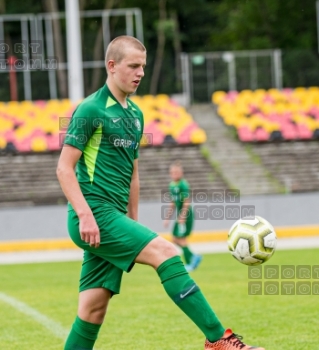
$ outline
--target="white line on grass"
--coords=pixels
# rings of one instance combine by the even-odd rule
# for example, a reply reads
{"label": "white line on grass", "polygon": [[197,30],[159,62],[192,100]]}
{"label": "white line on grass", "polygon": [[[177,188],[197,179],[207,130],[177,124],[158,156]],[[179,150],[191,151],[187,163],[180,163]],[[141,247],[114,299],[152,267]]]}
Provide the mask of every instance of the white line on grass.
{"label": "white line on grass", "polygon": [[47,329],[57,337],[61,339],[65,339],[70,331],[64,328],[58,323],[47,317],[28,305],[4,293],[0,292],[0,300],[8,304],[20,312],[24,314],[33,318],[37,322]]}
{"label": "white line on grass", "polygon": [[69,331],[61,326],[60,324],[47,317],[28,305],[4,293],[0,292],[0,300],[8,304],[20,312],[28,316],[32,317],[35,321],[39,323],[46,328],[57,337],[61,339],[66,339],[69,333]]}

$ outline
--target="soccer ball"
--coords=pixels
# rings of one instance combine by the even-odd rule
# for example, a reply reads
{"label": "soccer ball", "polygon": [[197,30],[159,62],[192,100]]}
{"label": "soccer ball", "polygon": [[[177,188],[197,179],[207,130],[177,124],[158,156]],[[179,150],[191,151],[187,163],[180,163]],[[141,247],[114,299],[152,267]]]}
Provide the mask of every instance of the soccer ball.
{"label": "soccer ball", "polygon": [[228,233],[228,248],[235,259],[246,265],[259,265],[270,259],[275,252],[277,239],[275,231],[271,224],[260,216],[255,216],[255,219],[240,219],[233,224]]}

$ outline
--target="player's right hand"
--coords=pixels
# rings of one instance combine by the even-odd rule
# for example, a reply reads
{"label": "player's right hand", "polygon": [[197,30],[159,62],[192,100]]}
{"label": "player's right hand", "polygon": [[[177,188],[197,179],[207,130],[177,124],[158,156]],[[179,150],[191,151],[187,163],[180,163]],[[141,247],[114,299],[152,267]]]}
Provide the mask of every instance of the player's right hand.
{"label": "player's right hand", "polygon": [[97,224],[93,215],[94,214],[90,214],[84,216],[80,218],[80,222],[79,227],[80,231],[81,239],[87,243],[92,247],[98,248],[100,245],[100,233],[99,228]]}
{"label": "player's right hand", "polygon": [[163,223],[164,228],[167,228],[169,225],[169,220],[164,220]]}

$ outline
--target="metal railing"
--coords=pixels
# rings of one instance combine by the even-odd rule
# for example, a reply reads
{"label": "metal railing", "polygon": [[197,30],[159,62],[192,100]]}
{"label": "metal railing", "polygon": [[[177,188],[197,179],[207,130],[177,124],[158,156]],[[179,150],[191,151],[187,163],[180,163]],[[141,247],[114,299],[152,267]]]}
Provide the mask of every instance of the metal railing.
{"label": "metal railing", "polygon": [[[32,100],[32,72],[41,70],[47,72],[48,76],[49,93],[50,99],[58,98],[58,94],[56,70],[68,70],[68,62],[58,62],[54,45],[53,34],[53,20],[65,21],[65,13],[41,13],[39,14],[27,14],[5,15],[0,15],[0,73],[7,74],[13,69],[23,74],[23,88],[25,100]],[[104,51],[105,52],[108,44],[111,40],[110,17],[125,17],[125,30],[122,34],[134,36],[142,42],[143,40],[142,11],[138,8],[129,8],[127,9],[116,9],[106,10],[84,11],[80,12],[80,18],[99,18],[102,22],[102,36]],[[18,58],[13,68],[8,59],[9,45],[5,40],[5,24],[10,22],[20,22],[21,34],[21,40],[10,50]],[[103,68],[105,64],[104,60],[92,61],[94,60],[83,61],[83,69],[98,68]],[[64,32],[62,34],[64,40],[66,36]]]}
{"label": "metal railing", "polygon": [[273,50],[258,50],[217,52],[195,53],[181,53],[183,92],[188,103],[210,101],[212,93],[217,90],[223,90],[227,91],[236,90],[266,88],[274,87],[280,89],[282,88],[282,73],[281,50],[277,49]]}

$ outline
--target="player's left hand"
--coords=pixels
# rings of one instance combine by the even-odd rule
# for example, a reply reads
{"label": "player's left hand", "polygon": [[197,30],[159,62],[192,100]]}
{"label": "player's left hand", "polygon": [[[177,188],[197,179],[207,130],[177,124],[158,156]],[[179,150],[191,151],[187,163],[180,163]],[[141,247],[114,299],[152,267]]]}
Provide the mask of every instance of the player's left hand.
{"label": "player's left hand", "polygon": [[184,224],[185,222],[185,218],[181,217],[178,218],[178,223],[180,224]]}
{"label": "player's left hand", "polygon": [[169,226],[169,220],[167,219],[163,221],[163,225],[165,229],[166,228]]}
{"label": "player's left hand", "polygon": [[99,228],[92,213],[90,213],[82,216],[78,219],[80,219],[79,227],[81,238],[81,239],[87,243],[92,247],[98,248],[100,244],[100,233]]}

